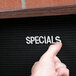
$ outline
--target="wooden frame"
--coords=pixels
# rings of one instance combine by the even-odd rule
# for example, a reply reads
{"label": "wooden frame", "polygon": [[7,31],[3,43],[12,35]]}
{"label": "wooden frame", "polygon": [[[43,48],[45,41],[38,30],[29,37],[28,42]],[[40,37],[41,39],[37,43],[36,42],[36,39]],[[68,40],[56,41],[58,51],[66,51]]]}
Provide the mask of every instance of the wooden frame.
{"label": "wooden frame", "polygon": [[0,19],[11,18],[18,18],[31,17],[43,16],[47,16],[60,15],[74,14],[76,14],[76,4],[70,4],[72,5],[67,5],[53,6],[47,7],[35,8],[23,9],[9,10],[0,11]]}

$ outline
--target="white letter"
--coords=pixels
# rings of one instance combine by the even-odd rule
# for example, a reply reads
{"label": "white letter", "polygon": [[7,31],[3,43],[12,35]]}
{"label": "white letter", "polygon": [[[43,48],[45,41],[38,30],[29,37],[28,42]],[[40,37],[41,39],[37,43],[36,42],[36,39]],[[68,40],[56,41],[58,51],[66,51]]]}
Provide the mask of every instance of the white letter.
{"label": "white letter", "polygon": [[58,36],[55,37],[56,42],[61,42],[60,37]]}
{"label": "white letter", "polygon": [[26,38],[26,43],[29,44],[30,44],[30,37],[28,35]]}
{"label": "white letter", "polygon": [[51,41],[52,45],[54,42],[55,44],[53,36],[51,36]]}
{"label": "white letter", "polygon": [[35,44],[39,44],[39,36],[35,36]]}
{"label": "white letter", "polygon": [[42,35],[41,37],[40,35],[39,40],[40,44],[43,44],[44,42],[44,40],[42,41],[40,40],[44,39]]}
{"label": "white letter", "polygon": [[35,40],[33,36],[31,36],[31,43],[32,45]]}
{"label": "white letter", "polygon": [[51,45],[51,41],[50,36],[47,36],[47,44],[50,43]]}

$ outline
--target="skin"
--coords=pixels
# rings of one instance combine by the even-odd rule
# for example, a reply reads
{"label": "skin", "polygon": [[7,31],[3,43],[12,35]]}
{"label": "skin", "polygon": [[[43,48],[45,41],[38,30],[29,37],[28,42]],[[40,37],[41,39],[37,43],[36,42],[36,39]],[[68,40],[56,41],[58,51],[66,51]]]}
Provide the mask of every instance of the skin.
{"label": "skin", "polygon": [[50,46],[47,51],[43,54],[39,60],[40,61],[35,62],[35,63],[32,68],[31,72],[31,76],[69,76],[69,70],[64,63],[63,64],[57,56],[56,57],[57,54],[60,50],[62,46],[62,43],[60,42],[59,42],[55,43],[55,44]]}

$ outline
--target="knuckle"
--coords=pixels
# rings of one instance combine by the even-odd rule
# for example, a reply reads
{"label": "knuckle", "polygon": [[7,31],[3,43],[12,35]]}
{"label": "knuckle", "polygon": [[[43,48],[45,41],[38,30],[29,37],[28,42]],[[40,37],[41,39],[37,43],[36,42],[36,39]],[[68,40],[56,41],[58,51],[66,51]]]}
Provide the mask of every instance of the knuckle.
{"label": "knuckle", "polygon": [[68,76],[69,76],[69,69],[66,69],[67,75]]}
{"label": "knuckle", "polygon": [[37,60],[34,64],[34,65],[38,63],[38,62]]}
{"label": "knuckle", "polygon": [[67,69],[68,74],[69,73],[69,69]]}
{"label": "knuckle", "polygon": [[59,68],[66,68],[67,66],[63,63],[57,63],[56,66],[57,70]]}
{"label": "knuckle", "polygon": [[37,60],[33,65],[32,69],[38,62]]}
{"label": "knuckle", "polygon": [[62,62],[62,66],[66,68],[67,66],[63,63]]}

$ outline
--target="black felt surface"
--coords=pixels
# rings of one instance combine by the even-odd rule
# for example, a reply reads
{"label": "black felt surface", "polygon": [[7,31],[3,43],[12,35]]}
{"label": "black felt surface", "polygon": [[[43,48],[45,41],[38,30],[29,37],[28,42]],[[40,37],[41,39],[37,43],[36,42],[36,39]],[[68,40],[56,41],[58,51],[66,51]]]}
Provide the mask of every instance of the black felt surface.
{"label": "black felt surface", "polygon": [[33,63],[39,59],[42,54],[46,51],[50,44],[44,45],[46,44],[40,45],[34,45],[36,44],[31,45],[27,45],[25,42],[26,35],[27,36],[49,36],[47,35],[52,36],[50,35],[56,36],[56,35],[60,36],[63,43],[63,48],[62,46],[61,52],[59,52],[58,56],[61,60],[64,64],[65,63],[70,70],[70,76],[76,76],[76,15],[69,15],[67,16],[55,16],[45,17],[31,18],[15,19],[0,20],[0,76],[30,76],[31,66],[32,68]]}

